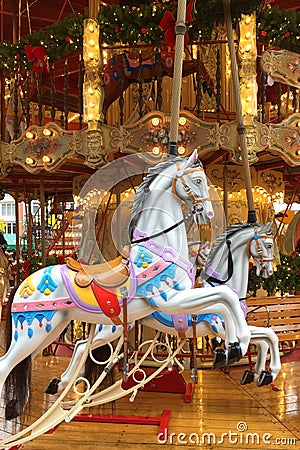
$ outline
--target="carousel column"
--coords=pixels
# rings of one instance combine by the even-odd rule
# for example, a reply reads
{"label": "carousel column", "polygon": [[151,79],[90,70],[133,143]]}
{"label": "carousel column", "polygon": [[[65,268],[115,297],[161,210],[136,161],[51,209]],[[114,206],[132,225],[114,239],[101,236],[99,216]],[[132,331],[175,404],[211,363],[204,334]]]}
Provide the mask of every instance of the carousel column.
{"label": "carousel column", "polygon": [[32,238],[33,230],[33,221],[31,209],[31,198],[32,197],[28,196],[28,201],[26,202],[27,210],[27,215],[26,213],[27,219],[27,230],[28,248],[28,256],[31,257],[32,257],[33,251],[32,252],[33,246]]}
{"label": "carousel column", "polygon": [[15,286],[18,286],[20,283],[20,273],[21,269],[20,260],[20,223],[19,206],[18,199],[19,191],[17,188],[15,191],[15,207],[16,227],[16,269]]}
{"label": "carousel column", "polygon": [[256,223],[256,214],[254,206],[250,169],[246,136],[246,128],[244,122],[239,80],[236,54],[233,34],[232,21],[230,7],[230,0],[222,0],[226,25],[228,42],[231,64],[233,88],[236,105],[236,112],[238,124],[237,129],[240,138],[241,156],[245,180],[246,192],[248,208],[248,223]]}

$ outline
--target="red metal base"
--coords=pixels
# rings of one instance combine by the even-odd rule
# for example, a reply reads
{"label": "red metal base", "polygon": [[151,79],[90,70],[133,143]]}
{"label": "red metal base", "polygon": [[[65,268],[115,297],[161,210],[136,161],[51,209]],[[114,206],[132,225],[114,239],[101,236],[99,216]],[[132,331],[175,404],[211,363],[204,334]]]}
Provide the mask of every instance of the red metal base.
{"label": "red metal base", "polygon": [[[94,414],[79,414],[73,417],[73,421],[87,422],[108,423],[114,423],[146,425],[159,425],[158,438],[159,440],[163,440],[167,439],[168,435],[168,428],[171,415],[171,410],[163,410],[160,417],[150,416],[124,416],[116,415]],[[58,426],[56,426],[46,432],[45,434],[52,434]],[[14,447],[8,450],[15,450],[20,447]]]}
{"label": "red metal base", "polygon": [[[191,382],[187,383],[183,377],[178,371],[177,367],[173,367],[171,371],[166,369],[161,372],[158,377],[156,377],[145,385],[143,389],[144,391],[148,391],[167,393],[175,393],[184,394],[184,403],[191,403],[194,391],[194,383]],[[122,388],[126,390],[137,384],[132,377],[129,377],[128,381],[122,383]],[[143,367],[142,370],[146,372],[147,377],[151,375],[156,369],[155,368]],[[134,375],[136,379],[139,380],[138,373]]]}
{"label": "red metal base", "polygon": [[171,410],[163,410],[160,417],[150,416],[128,416],[97,414],[80,414],[75,416],[72,420],[76,421],[85,422],[110,423],[135,424],[142,425],[159,425],[159,429],[158,436],[163,436],[164,438],[168,436],[168,428],[171,415]]}

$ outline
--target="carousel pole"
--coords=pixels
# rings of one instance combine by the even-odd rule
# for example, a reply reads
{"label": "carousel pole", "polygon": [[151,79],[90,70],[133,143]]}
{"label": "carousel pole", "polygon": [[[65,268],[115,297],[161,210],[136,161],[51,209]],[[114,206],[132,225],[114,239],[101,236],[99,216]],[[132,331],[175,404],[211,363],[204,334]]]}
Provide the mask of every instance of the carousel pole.
{"label": "carousel pole", "polygon": [[170,138],[168,152],[169,154],[177,156],[178,138],[178,125],[180,106],[183,62],[184,44],[184,38],[186,30],[185,17],[186,19],[186,0],[178,0],[177,19],[175,27],[175,33],[176,37],[175,44],[174,71],[173,77],[172,94],[171,113],[170,134]]}
{"label": "carousel pole", "polygon": [[235,97],[236,107],[236,113],[238,122],[237,131],[240,137],[241,154],[243,166],[245,181],[248,210],[248,223],[255,223],[257,219],[254,204],[252,189],[251,177],[246,138],[246,129],[244,123],[242,111],[242,105],[239,86],[239,81],[236,55],[234,42],[230,4],[230,0],[222,0],[224,12],[227,34],[228,44],[231,62],[233,88]]}

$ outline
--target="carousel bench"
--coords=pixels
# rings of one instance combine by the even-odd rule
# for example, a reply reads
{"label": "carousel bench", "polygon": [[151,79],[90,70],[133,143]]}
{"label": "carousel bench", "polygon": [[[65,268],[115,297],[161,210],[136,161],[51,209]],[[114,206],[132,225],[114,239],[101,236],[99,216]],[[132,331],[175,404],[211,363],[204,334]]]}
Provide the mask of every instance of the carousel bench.
{"label": "carousel bench", "polygon": [[247,320],[248,324],[251,325],[266,327],[272,327],[279,339],[279,341],[282,347],[291,347],[295,348],[300,346],[300,295],[295,296],[277,297],[252,297],[247,300],[248,309]]}

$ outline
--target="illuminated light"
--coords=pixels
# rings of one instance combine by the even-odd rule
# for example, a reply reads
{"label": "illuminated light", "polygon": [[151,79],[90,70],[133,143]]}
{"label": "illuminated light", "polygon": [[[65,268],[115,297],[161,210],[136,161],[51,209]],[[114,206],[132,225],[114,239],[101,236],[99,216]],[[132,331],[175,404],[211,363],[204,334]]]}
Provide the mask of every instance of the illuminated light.
{"label": "illuminated light", "polygon": [[46,163],[50,163],[51,162],[51,158],[47,155],[44,155],[42,159],[43,162]]}
{"label": "illuminated light", "polygon": [[26,133],[26,138],[29,139],[33,139],[34,138],[34,134],[32,132],[28,131]]}
{"label": "illuminated light", "polygon": [[88,52],[88,55],[89,59],[94,59],[95,55],[94,57],[94,52]]}
{"label": "illuminated light", "polygon": [[43,131],[44,136],[51,136],[52,134],[51,130],[47,129],[46,127]]}
{"label": "illuminated light", "polygon": [[228,198],[231,199],[233,198],[233,194],[231,193],[229,193]]}
{"label": "illuminated light", "polygon": [[181,147],[178,147],[178,154],[183,155],[185,152],[185,148],[183,146],[179,146]]}
{"label": "illuminated light", "polygon": [[153,126],[158,126],[160,123],[160,119],[156,117],[153,117],[151,121]]}
{"label": "illuminated light", "polygon": [[296,153],[297,157],[298,156],[300,155],[300,150],[297,150]]}
{"label": "illuminated light", "polygon": [[250,39],[251,35],[252,34],[248,31],[245,35],[245,37],[246,39]]}
{"label": "illuminated light", "polygon": [[94,115],[91,113],[89,113],[88,116],[88,120],[93,120],[94,119]]}
{"label": "illuminated light", "polygon": [[89,43],[90,45],[90,46],[94,47],[95,45],[95,40],[94,39],[90,39]]}
{"label": "illuminated light", "polygon": [[91,23],[90,23],[88,28],[90,32],[94,32],[95,28],[94,30],[94,25]]}
{"label": "illuminated light", "polygon": [[26,163],[26,164],[30,165],[34,165],[35,163],[35,162],[32,158],[28,157],[27,157],[25,161]]}
{"label": "illuminated light", "polygon": [[178,121],[181,126],[184,126],[186,123],[186,118],[184,117],[179,117],[179,121]]}
{"label": "illuminated light", "polygon": [[154,155],[158,155],[160,152],[160,148],[156,146],[152,148],[152,152]]}
{"label": "illuminated light", "polygon": [[249,44],[245,46],[245,50],[246,52],[250,52],[251,48],[251,45]]}
{"label": "illuminated light", "polygon": [[247,109],[247,114],[250,115],[254,114],[253,113],[253,110],[250,108]]}
{"label": "illuminated light", "polygon": [[251,18],[249,15],[247,18],[246,16],[245,22],[246,24],[250,24],[251,20]]}

